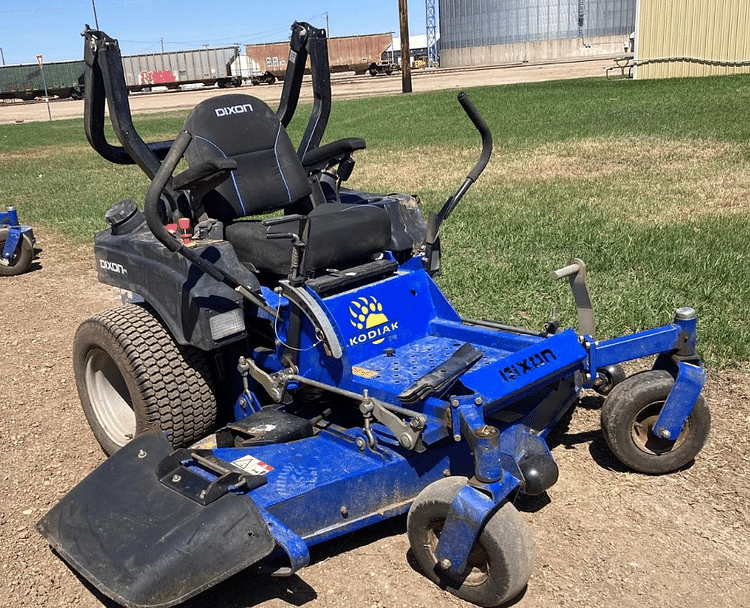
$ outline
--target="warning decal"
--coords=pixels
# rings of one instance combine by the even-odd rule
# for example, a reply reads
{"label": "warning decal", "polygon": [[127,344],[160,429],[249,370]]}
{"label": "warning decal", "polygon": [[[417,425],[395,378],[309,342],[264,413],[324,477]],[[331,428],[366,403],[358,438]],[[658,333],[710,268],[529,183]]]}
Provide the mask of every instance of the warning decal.
{"label": "warning decal", "polygon": [[232,461],[232,464],[244,470],[248,473],[254,475],[264,475],[274,470],[273,467],[250,455],[248,455]]}

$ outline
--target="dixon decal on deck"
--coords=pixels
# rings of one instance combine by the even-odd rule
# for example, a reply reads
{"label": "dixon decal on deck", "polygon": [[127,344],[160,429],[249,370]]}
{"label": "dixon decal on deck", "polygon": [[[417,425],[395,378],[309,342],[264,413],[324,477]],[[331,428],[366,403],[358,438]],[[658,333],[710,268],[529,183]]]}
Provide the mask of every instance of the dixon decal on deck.
{"label": "dixon decal on deck", "polygon": [[505,382],[513,381],[557,359],[557,357],[551,349],[545,349],[538,354],[534,354],[520,361],[505,367],[498,372]]}

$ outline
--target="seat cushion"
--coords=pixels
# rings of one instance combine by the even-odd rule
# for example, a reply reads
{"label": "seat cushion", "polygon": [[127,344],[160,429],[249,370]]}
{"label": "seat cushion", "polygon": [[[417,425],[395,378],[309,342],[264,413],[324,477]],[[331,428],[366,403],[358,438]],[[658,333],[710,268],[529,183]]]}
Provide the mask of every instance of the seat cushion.
{"label": "seat cushion", "polygon": [[[382,208],[366,205],[347,205],[329,203],[315,208],[309,215],[309,234],[305,257],[305,267],[308,272],[328,268],[339,268],[349,262],[367,257],[384,250],[391,239],[391,225],[388,213]],[[226,238],[232,244],[239,259],[243,264],[250,265],[258,271],[283,276],[290,272],[292,252],[291,241],[284,239],[266,239],[267,229],[260,221],[243,220],[227,225],[225,231]]]}

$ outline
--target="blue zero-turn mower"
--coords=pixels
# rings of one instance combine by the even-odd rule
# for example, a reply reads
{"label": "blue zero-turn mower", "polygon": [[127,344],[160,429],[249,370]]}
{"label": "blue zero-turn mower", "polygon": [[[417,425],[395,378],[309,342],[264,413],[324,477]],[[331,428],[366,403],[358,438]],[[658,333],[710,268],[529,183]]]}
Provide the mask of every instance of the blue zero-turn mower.
{"label": "blue zero-turn mower", "polygon": [[[131,303],[84,320],[74,340],[75,375],[85,414],[108,459],[66,495],[37,525],[61,557],[107,596],[128,607],[173,606],[246,568],[249,575],[290,575],[308,564],[310,546],[406,512],[410,548],[426,576],[461,598],[486,607],[511,601],[527,585],[533,566],[532,536],[513,503],[520,494],[539,495],[556,482],[559,472],[545,439],[585,387],[606,395],[601,414],[604,436],[615,455],[628,467],[649,474],[667,473],[689,464],[706,441],[711,417],[701,395],[705,375],[695,351],[696,314],[682,307],[667,325],[616,339],[597,341],[583,262],[577,259],[552,275],[569,279],[579,311],[579,332],[550,323],[538,331],[461,318],[431,278],[439,271],[439,228],[487,164],[493,144],[485,122],[464,94],[458,100],[482,136],[482,156],[457,192],[425,222],[412,196],[369,194],[342,186],[353,169],[352,152],[366,145],[358,138],[320,145],[331,103],[325,32],[295,22],[281,103],[276,113],[255,97],[234,93],[204,100],[191,112],[175,141],[146,144],[132,126],[117,40],[86,28],[86,133],[95,150],[114,163],[137,163],[151,179],[142,212],[130,199],[114,204],[105,216],[111,226],[95,235],[95,251],[100,281],[132,293]],[[284,130],[295,110],[307,56],[312,63],[314,102],[308,127],[296,151]],[[653,369],[626,378],[620,362],[655,355]],[[109,145],[103,131],[105,98],[122,147]],[[183,158],[188,168],[173,174]]]}
{"label": "blue zero-turn mower", "polygon": [[31,226],[20,224],[17,211],[13,206],[0,211],[0,276],[9,276],[21,274],[29,269],[34,257],[34,246],[35,240]]}

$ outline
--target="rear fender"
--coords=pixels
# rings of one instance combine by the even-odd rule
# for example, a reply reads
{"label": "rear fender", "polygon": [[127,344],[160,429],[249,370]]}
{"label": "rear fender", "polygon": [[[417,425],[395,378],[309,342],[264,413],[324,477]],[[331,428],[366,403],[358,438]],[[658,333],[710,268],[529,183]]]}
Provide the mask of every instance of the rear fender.
{"label": "rear fender", "polygon": [[[99,282],[136,293],[154,307],[176,341],[183,345],[191,345],[208,352],[244,338],[247,332],[238,332],[215,341],[210,330],[210,317],[244,306],[244,297],[232,288],[213,279],[183,257],[169,251],[154,238],[144,224],[132,233],[118,236],[108,229],[97,233],[95,240],[95,252]],[[245,284],[259,292],[260,287],[256,277],[241,265],[228,242],[215,241],[210,245],[194,248],[202,257],[241,278]]]}

